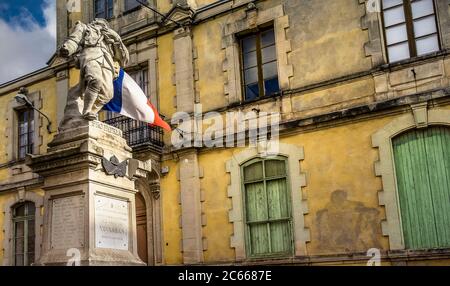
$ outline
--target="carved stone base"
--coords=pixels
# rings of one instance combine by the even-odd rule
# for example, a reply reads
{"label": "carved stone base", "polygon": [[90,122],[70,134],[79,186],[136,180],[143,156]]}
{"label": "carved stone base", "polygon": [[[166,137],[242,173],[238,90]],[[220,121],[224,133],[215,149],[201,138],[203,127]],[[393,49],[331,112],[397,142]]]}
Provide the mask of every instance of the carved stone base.
{"label": "carved stone base", "polygon": [[[145,265],[137,256],[135,198],[134,179],[141,177],[145,177],[152,167],[132,158],[131,149],[127,145],[120,130],[98,121],[87,121],[76,128],[66,130],[58,134],[50,144],[47,154],[27,157],[27,163],[33,170],[44,178],[45,202],[42,254],[35,265],[65,265],[73,263],[83,265]],[[127,167],[125,172],[117,172],[115,162],[108,161],[114,156]],[[104,169],[105,160],[110,167],[107,174]]]}

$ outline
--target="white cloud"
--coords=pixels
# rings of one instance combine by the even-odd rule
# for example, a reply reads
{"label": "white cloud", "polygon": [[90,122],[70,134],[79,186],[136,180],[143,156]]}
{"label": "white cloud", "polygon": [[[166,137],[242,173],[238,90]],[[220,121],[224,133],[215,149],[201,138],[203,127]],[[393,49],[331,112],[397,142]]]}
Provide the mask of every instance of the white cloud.
{"label": "white cloud", "polygon": [[56,0],[45,0],[45,4],[42,8],[46,22],[44,26],[39,25],[28,10],[22,9],[21,14],[9,23],[0,18],[0,39],[1,43],[0,48],[0,83],[3,83],[36,70],[45,66],[47,62],[55,51],[56,41]]}

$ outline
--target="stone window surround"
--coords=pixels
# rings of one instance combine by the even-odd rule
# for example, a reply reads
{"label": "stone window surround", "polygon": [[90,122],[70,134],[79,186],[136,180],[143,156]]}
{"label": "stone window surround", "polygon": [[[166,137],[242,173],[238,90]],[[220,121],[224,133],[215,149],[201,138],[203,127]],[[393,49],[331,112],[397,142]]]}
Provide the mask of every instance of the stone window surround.
{"label": "stone window surround", "polygon": [[[7,144],[6,148],[7,152],[7,157],[9,162],[16,162],[18,159],[18,118],[17,111],[21,109],[26,108],[23,104],[19,104],[13,97],[9,102],[7,114],[7,126],[6,130]],[[33,136],[34,144],[33,153],[38,155],[41,144],[43,140],[40,129],[43,123],[43,119],[41,115],[35,109],[33,113],[34,119],[34,138]],[[36,109],[41,110],[42,108],[42,97],[40,92],[33,92],[27,96],[34,105]]]}
{"label": "stone window surround", "polygon": [[[302,193],[302,187],[306,187],[306,174],[301,171],[300,165],[300,161],[304,160],[304,152],[303,148],[295,145],[279,143],[279,151],[276,155],[286,157],[288,165],[288,175],[291,193],[292,211],[294,239],[294,250],[295,256],[307,256],[306,243],[310,241],[310,234],[309,229],[305,227],[304,216],[309,212],[307,203]],[[258,144],[258,146],[248,148],[234,155],[231,159],[226,162],[226,171],[230,174],[231,182],[228,188],[228,197],[231,198],[232,206],[229,212],[229,220],[233,225],[234,232],[230,239],[231,248],[235,248],[236,261],[243,261],[247,260],[247,256],[245,246],[245,228],[243,214],[243,205],[241,185],[242,185],[241,176],[241,165],[250,160],[256,158],[266,158],[271,155],[267,153],[264,144]]]}
{"label": "stone window surround", "polygon": [[289,64],[289,54],[291,51],[291,43],[286,36],[286,31],[289,27],[289,17],[285,15],[283,5],[279,5],[269,9],[259,10],[254,3],[250,3],[246,10],[242,10],[232,13],[223,28],[222,47],[225,51],[225,59],[223,65],[223,70],[226,74],[224,90],[224,93],[228,100],[228,104],[231,104],[243,101],[240,52],[237,35],[248,30],[273,22],[275,35],[279,83],[281,90],[286,90],[290,88],[290,81],[293,76],[294,71],[293,66]]}
{"label": "stone window surround", "polygon": [[[368,30],[368,41],[364,45],[364,49],[367,57],[371,57],[372,61],[372,66],[375,67],[389,63],[387,62],[387,54],[384,37],[384,29],[381,17],[381,13],[368,12],[366,7],[369,0],[358,0],[360,4],[364,6],[364,12],[361,18],[361,28],[364,30]],[[437,18],[438,26],[438,34],[441,50],[444,50],[450,43],[450,20],[450,15],[445,12],[450,4],[449,0],[433,0],[436,8],[435,14]]]}
{"label": "stone window surround", "polygon": [[44,201],[43,197],[31,191],[26,191],[23,187],[18,189],[18,190],[14,197],[5,202],[3,210],[4,216],[4,220],[3,231],[4,233],[3,248],[4,257],[3,255],[3,266],[12,266],[14,261],[13,257],[13,244],[12,240],[13,236],[12,229],[13,231],[12,211],[12,207],[16,204],[28,201],[34,203],[36,208],[35,217],[35,261],[39,260],[41,249],[42,235],[41,231],[41,227],[43,224],[42,208],[43,208]]}
{"label": "stone window surround", "polygon": [[404,250],[405,246],[401,221],[397,185],[396,181],[392,142],[393,138],[400,134],[416,128],[425,128],[430,125],[450,126],[450,110],[436,109],[428,109],[428,104],[426,102],[413,105],[411,105],[411,112],[393,120],[374,134],[372,136],[372,146],[379,149],[379,161],[375,163],[375,175],[382,178],[382,190],[378,193],[379,205],[385,207],[386,214],[386,218],[381,224],[383,236],[388,236],[389,240],[390,250]]}

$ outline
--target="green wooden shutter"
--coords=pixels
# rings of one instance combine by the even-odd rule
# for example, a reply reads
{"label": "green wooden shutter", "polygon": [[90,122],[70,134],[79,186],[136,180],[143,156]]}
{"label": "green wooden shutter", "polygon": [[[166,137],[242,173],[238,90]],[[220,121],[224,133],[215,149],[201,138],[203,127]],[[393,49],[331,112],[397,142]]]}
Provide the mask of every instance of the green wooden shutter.
{"label": "green wooden shutter", "polygon": [[449,128],[439,127],[430,127],[432,128],[411,131],[394,138],[393,146],[401,216],[405,244],[407,248],[416,249],[430,248],[450,246],[450,155],[449,151],[450,145],[450,133]]}
{"label": "green wooden shutter", "polygon": [[247,230],[247,247],[251,256],[261,256],[275,254],[283,254],[290,253],[292,248],[291,220],[286,173],[286,162],[283,160],[260,160],[243,167],[244,179],[245,201],[245,206]]}

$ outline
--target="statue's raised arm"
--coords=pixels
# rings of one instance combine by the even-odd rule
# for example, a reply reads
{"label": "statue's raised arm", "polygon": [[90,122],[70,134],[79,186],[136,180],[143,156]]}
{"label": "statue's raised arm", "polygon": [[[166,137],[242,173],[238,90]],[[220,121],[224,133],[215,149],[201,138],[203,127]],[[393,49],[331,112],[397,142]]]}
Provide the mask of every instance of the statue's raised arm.
{"label": "statue's raised arm", "polygon": [[69,57],[73,55],[77,51],[80,46],[80,42],[82,41],[84,34],[86,30],[86,25],[78,20],[72,32],[66,40],[61,46],[58,51],[58,54],[63,57]]}
{"label": "statue's raised arm", "polygon": [[[83,99],[83,105],[80,111],[82,118],[89,120],[93,120],[97,118],[97,114],[113,97],[114,92],[113,87],[113,81],[118,75],[119,67],[124,67],[127,63],[129,59],[129,54],[127,49],[120,37],[114,30],[110,29],[107,21],[103,19],[96,19],[89,24],[77,22],[71,34],[61,46],[58,51],[59,56],[68,58],[73,56],[80,71],[80,82],[78,90],[78,95],[69,95],[66,109],[66,113],[73,117],[74,100]],[[70,121],[66,114],[62,124]]]}

